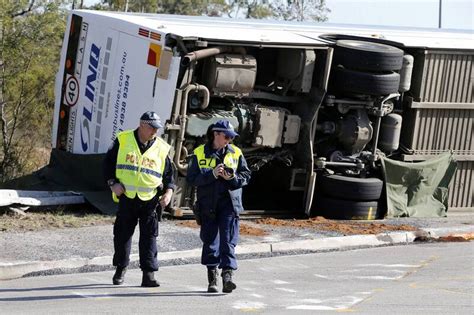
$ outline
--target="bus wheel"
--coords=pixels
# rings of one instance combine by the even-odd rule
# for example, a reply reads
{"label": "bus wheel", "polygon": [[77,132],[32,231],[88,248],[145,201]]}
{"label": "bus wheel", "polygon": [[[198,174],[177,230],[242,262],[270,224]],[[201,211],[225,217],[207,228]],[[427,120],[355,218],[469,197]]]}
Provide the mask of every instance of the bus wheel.
{"label": "bus wheel", "polygon": [[337,40],[334,55],[334,60],[336,65],[341,65],[347,68],[363,71],[376,72],[396,71],[402,69],[403,57],[404,53],[401,49],[391,46],[379,43],[351,40]]}
{"label": "bus wheel", "polygon": [[350,220],[373,220],[380,216],[378,215],[379,201],[363,201],[345,200],[328,197],[323,195],[320,195],[315,197],[316,206],[313,212],[313,215],[322,216],[327,219]]}
{"label": "bus wheel", "polygon": [[342,93],[368,94],[369,95],[387,95],[398,91],[400,79],[400,75],[394,72],[384,73],[377,73],[361,72],[340,67],[334,68],[334,89]]}
{"label": "bus wheel", "polygon": [[322,191],[325,195],[330,197],[348,200],[363,201],[379,200],[381,196],[383,185],[383,181],[377,178],[359,178],[337,175],[324,175],[318,177],[317,180],[319,183]]}

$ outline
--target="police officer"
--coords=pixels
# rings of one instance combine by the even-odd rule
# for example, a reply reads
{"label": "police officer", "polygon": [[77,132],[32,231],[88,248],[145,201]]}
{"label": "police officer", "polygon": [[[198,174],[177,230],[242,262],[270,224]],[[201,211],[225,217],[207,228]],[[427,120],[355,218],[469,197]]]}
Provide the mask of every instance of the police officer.
{"label": "police officer", "polygon": [[239,213],[243,211],[242,202],[242,187],[248,183],[251,174],[241,150],[236,146],[230,143],[238,134],[234,131],[232,126],[227,120],[220,120],[208,128],[208,142],[196,148],[188,168],[187,181],[192,185],[197,186],[197,204],[195,208],[196,219],[201,226],[200,237],[203,243],[201,263],[207,267],[208,281],[208,292],[218,292],[217,284],[218,268],[222,270],[223,292],[228,293],[232,292],[237,287],[232,278],[233,270],[237,269],[235,250],[239,236]]}
{"label": "police officer", "polygon": [[139,127],[134,130],[129,130],[118,133],[116,139],[107,152],[104,163],[104,173],[113,196],[114,201],[119,203],[118,210],[114,226],[114,248],[113,265],[117,267],[113,279],[113,285],[119,285],[123,283],[125,274],[130,261],[129,257],[134,230],[138,221],[140,230],[139,245],[140,268],[143,272],[141,287],[156,287],[160,285],[154,276],[154,272],[158,270],[157,251],[158,222],[161,217],[161,212],[170,202],[175,187],[173,169],[168,155],[170,147],[165,141],[156,136],[158,129],[162,127],[159,116],[154,112],[148,111],[141,116]]}

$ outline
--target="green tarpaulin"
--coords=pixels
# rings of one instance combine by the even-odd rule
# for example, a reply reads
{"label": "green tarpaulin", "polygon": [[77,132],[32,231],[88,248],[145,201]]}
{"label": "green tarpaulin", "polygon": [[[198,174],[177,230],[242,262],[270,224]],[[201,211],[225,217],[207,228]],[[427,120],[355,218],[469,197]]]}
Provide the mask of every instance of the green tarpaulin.
{"label": "green tarpaulin", "polygon": [[397,161],[386,158],[382,158],[382,164],[386,183],[387,205],[387,217],[445,217],[448,207],[448,186],[455,173],[457,165],[451,152],[447,152],[436,157],[422,162],[412,163]]}

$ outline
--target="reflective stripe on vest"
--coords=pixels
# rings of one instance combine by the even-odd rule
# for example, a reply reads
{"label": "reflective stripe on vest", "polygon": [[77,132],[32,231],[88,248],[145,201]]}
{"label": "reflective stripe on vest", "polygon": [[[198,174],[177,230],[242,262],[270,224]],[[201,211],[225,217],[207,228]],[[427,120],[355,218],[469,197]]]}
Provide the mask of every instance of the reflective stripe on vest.
{"label": "reflective stripe on vest", "polygon": [[[194,150],[198,163],[200,169],[211,169],[215,168],[217,164],[215,158],[211,157],[205,157],[204,145],[201,145]],[[232,168],[234,172],[237,170],[239,159],[242,154],[241,150],[236,146],[232,144],[229,144],[235,152],[230,152],[228,149],[224,159],[223,164],[228,167]]]}
{"label": "reflective stripe on vest", "polygon": [[162,177],[162,174],[153,170],[145,168],[141,168],[140,171],[139,168],[139,167],[131,165],[120,164],[116,164],[116,169],[128,170],[133,171],[139,171],[143,173],[149,174],[157,177],[160,178]]}
{"label": "reflective stripe on vest", "polygon": [[[125,196],[131,199],[138,195],[140,199],[145,201],[153,198],[157,191],[157,187],[162,184],[162,176],[166,163],[166,158],[171,147],[161,138],[157,138],[151,147],[142,155],[135,138],[133,129],[119,133],[117,136],[119,143],[119,148],[117,157],[116,172],[116,177],[123,185],[125,189]],[[118,203],[118,198],[113,194],[114,201]]]}
{"label": "reflective stripe on vest", "polygon": [[123,184],[123,185],[126,190],[133,191],[135,190],[139,192],[145,192],[150,193],[148,192],[153,192],[155,188],[153,188],[138,187],[131,185],[127,185]]}

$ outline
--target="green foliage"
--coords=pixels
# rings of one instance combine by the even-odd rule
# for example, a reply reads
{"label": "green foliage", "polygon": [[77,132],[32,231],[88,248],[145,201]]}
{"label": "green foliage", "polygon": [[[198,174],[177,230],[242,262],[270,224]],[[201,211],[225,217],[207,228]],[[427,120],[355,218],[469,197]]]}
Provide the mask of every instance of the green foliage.
{"label": "green foliage", "polygon": [[155,12],[169,14],[192,15],[221,16],[229,9],[225,1],[226,0],[175,0],[177,1],[169,0],[159,0],[158,3],[158,10]]}
{"label": "green foliage", "polygon": [[0,182],[29,173],[47,160],[48,151],[44,148],[49,146],[51,121],[54,104],[54,84],[65,25],[65,13],[62,8],[66,1],[26,0],[5,0],[0,8],[1,21],[0,30],[0,125],[1,129],[0,146]]}
{"label": "green foliage", "polygon": [[160,13],[188,15],[197,15],[220,16],[228,9],[225,0],[127,0],[103,0],[101,4],[109,9],[118,11],[137,12]]}
{"label": "green foliage", "polygon": [[95,9],[106,9],[118,11],[158,13],[188,15],[225,16],[237,18],[268,19],[305,21],[324,21],[327,19],[326,15],[329,11],[326,7],[326,0],[127,0],[103,0],[101,6],[96,6]]}
{"label": "green foliage", "polygon": [[254,1],[246,0],[235,0],[236,4],[234,6],[240,6],[240,8],[247,11],[246,18],[269,18],[278,20],[299,21],[327,21],[326,13],[331,12],[326,7],[326,0],[252,0]]}

